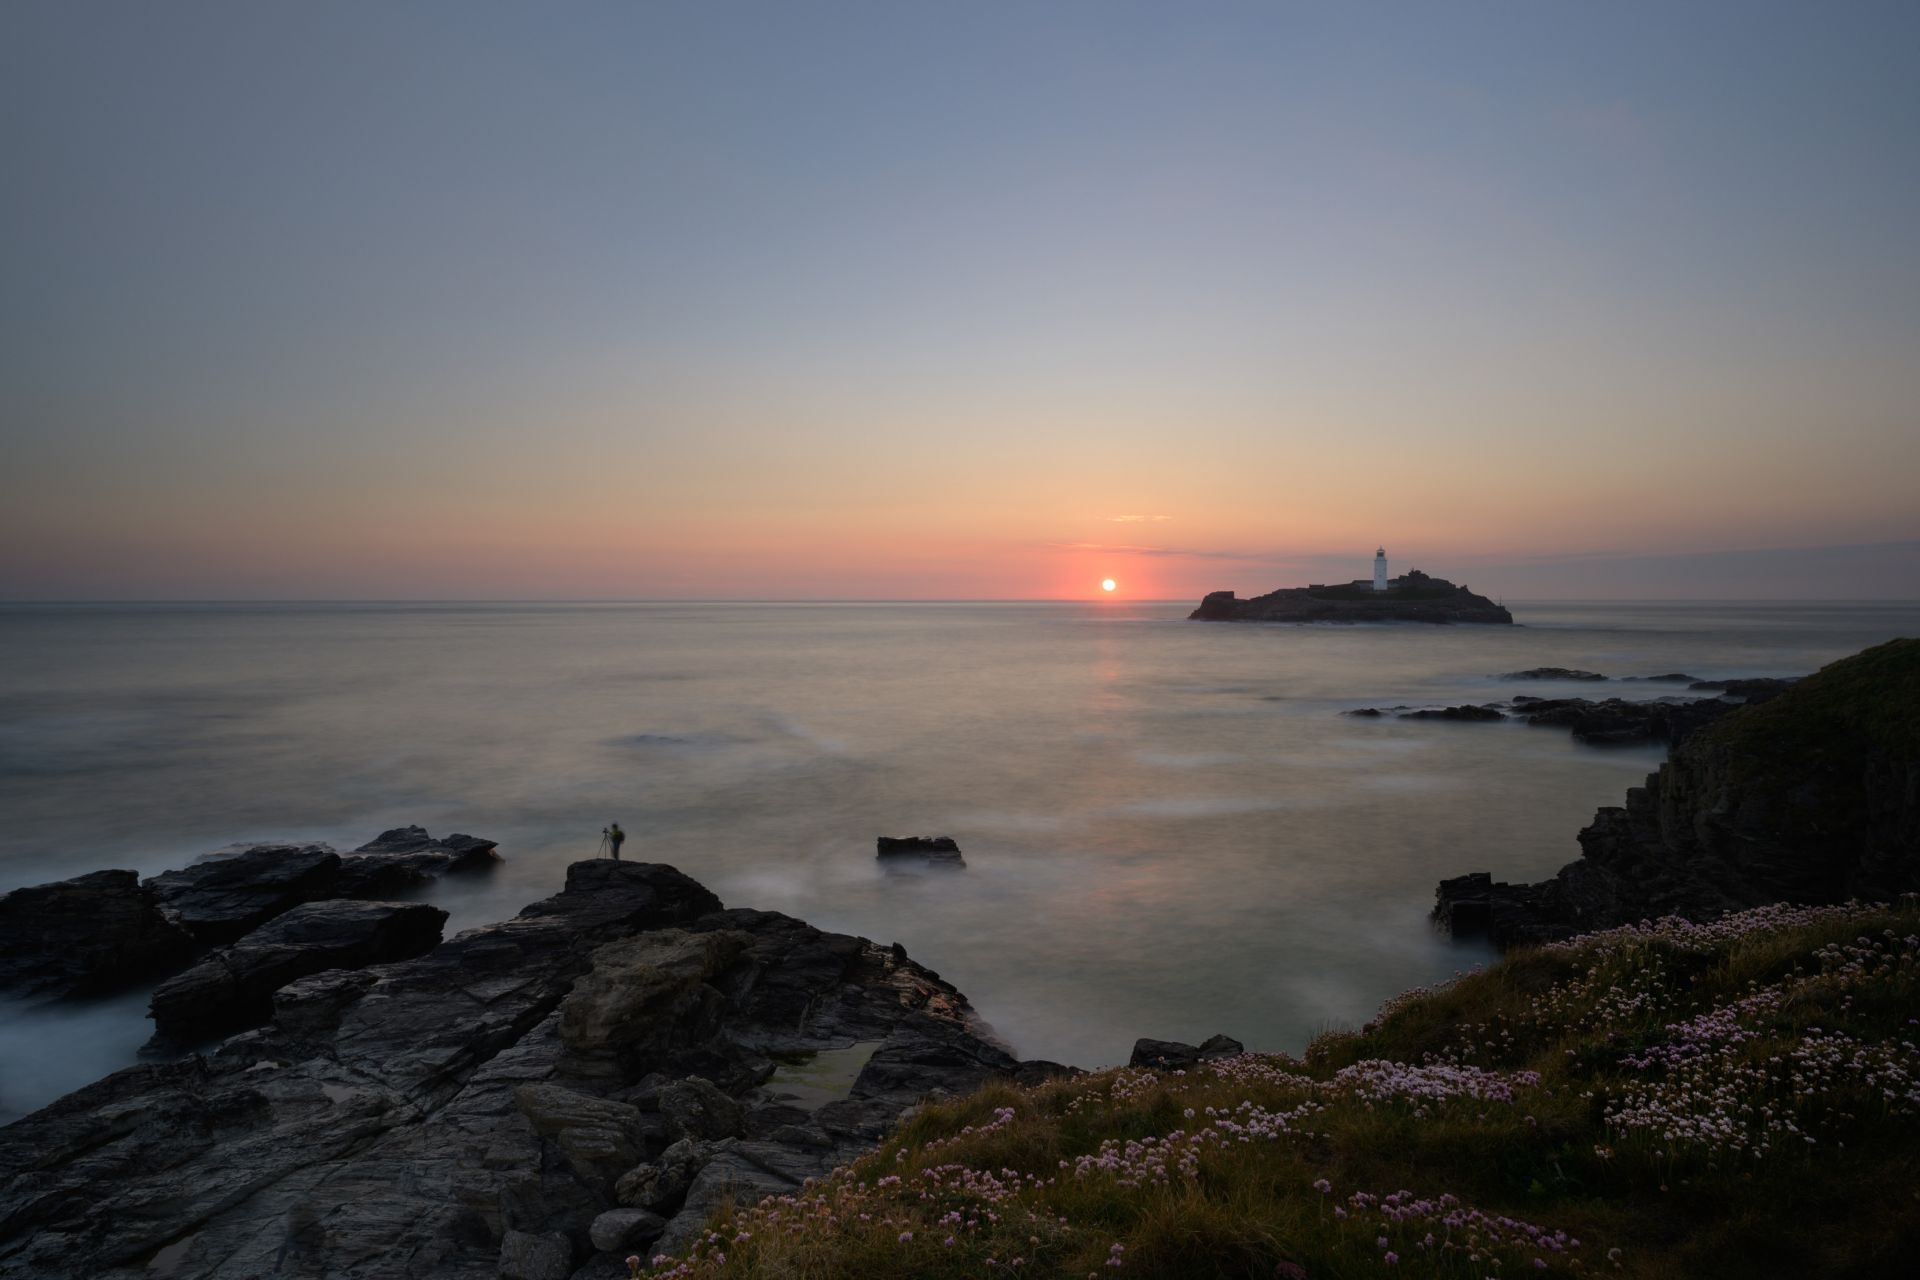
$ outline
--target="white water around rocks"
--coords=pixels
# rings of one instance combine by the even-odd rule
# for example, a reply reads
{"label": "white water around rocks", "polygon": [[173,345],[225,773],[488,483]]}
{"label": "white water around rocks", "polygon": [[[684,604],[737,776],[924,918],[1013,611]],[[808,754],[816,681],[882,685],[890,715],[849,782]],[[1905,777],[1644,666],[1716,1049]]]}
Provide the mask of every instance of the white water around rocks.
{"label": "white water around rocks", "polygon": [[[1472,869],[1538,879],[1577,855],[1575,832],[1660,760],[1660,748],[1585,748],[1557,729],[1340,717],[1350,706],[1494,701],[1518,693],[1660,697],[1676,685],[1505,683],[1495,673],[1540,666],[1708,677],[1796,674],[1894,636],[1920,634],[1920,606],[1511,604],[1522,627],[1269,626],[1183,622],[1191,604],[1096,604],[0,606],[0,890],[112,866],[154,873],[235,841],[324,839],[344,850],[404,823],[497,838],[505,860],[490,878],[442,883],[426,896],[454,913],[448,931],[503,917],[559,888],[566,863],[595,853],[601,827],[616,819],[629,833],[626,856],[675,864],[733,904],[786,911],[821,927],[897,942],[958,986],[1019,1053],[1093,1066],[1122,1060],[1138,1035],[1194,1041],[1223,1030],[1257,1048],[1297,1049],[1318,1029],[1362,1022],[1384,997],[1484,960],[1484,950],[1436,935],[1425,921],[1436,879]],[[0,1008],[0,1120],[129,1061],[150,1028],[139,993],[92,1005]],[[948,833],[960,841],[967,869],[907,875],[876,864],[875,836]]]}

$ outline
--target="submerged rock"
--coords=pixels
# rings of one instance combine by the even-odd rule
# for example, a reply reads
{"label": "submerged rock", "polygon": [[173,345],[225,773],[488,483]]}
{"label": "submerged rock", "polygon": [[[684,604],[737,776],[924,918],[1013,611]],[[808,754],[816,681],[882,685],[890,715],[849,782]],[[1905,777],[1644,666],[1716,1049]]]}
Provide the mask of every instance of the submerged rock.
{"label": "submerged rock", "polygon": [[447,912],[423,903],[378,903],[332,900],[298,905],[157,987],[149,1011],[160,1039],[190,1041],[260,1023],[271,1016],[273,992],[299,979],[328,970],[365,967],[415,957],[439,943]]}
{"label": "submerged rock", "polygon": [[1459,705],[1449,707],[1421,709],[1399,713],[1398,718],[1423,720],[1430,719],[1475,722],[1501,721],[1507,717],[1497,707],[1478,705]]}
{"label": "submerged rock", "polygon": [[18,889],[0,896],[0,993],[73,997],[100,994],[180,967],[194,951],[194,937],[160,911],[159,897],[130,870],[104,870],[62,881]]}

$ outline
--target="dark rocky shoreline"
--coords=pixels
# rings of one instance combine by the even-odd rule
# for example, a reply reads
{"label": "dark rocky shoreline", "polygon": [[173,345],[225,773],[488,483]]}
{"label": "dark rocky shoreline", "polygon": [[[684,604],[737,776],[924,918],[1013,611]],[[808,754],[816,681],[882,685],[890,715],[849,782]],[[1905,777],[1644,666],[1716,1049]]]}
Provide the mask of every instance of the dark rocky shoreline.
{"label": "dark rocky shoreline", "polygon": [[1672,913],[1701,921],[1739,909],[1775,902],[1834,903],[1854,898],[1888,900],[1920,889],[1920,640],[1894,640],[1834,663],[1802,681],[1721,682],[1749,702],[1728,706],[1680,737],[1668,761],[1627,794],[1624,806],[1602,808],[1578,837],[1583,855],[1546,881],[1528,885],[1497,882],[1484,871],[1443,880],[1438,889],[1434,918],[1457,933],[1483,932],[1501,946],[1553,940]]}
{"label": "dark rocky shoreline", "polygon": [[[565,889],[508,921],[468,931],[411,960],[301,975],[272,993],[268,1023],[230,1037],[208,1055],[123,1069],[0,1130],[0,1277],[516,1276],[528,1280],[622,1275],[626,1252],[681,1246],[722,1198],[789,1192],[871,1147],[912,1105],[1002,1079],[1028,1082],[1073,1069],[1015,1060],[954,988],[894,947],[821,931],[779,913],[724,909],[708,890],[668,866],[597,859],[569,867]],[[866,1056],[839,1086],[784,1085],[782,1064],[857,1048]]]}
{"label": "dark rocky shoreline", "polygon": [[[893,945],[821,931],[781,913],[725,908],[708,890],[669,866],[602,859],[572,864],[563,890],[506,920],[439,941],[445,913],[425,903],[380,900],[496,858],[492,841],[397,828],[344,857],[321,845],[242,846],[143,882],[130,871],[102,871],[0,897],[0,987],[58,1000],[169,974],[153,994],[158,1049],[224,1034],[207,1052],[123,1069],[0,1129],[0,1277],[506,1276],[519,1280],[596,1280],[625,1274],[624,1255],[678,1250],[723,1201],[789,1193],[871,1148],[917,1106],[1001,1080],[1027,1084],[1078,1069],[1016,1059],[957,990]],[[1669,912],[1704,919],[1768,901],[1830,902],[1920,890],[1920,640],[1883,644],[1801,681],[1743,682],[1718,699],[1513,699],[1495,706],[1392,710],[1413,718],[1505,719],[1674,743],[1671,760],[1579,834],[1583,857],[1544,883],[1511,886],[1480,872],[1442,882],[1434,915],[1457,933],[1486,932],[1501,946],[1560,938]],[[1218,1035],[1199,1045],[1141,1039],[1131,1063],[1171,1070],[1242,1052],[1240,1042]],[[878,857],[962,864],[950,837],[880,839]]]}

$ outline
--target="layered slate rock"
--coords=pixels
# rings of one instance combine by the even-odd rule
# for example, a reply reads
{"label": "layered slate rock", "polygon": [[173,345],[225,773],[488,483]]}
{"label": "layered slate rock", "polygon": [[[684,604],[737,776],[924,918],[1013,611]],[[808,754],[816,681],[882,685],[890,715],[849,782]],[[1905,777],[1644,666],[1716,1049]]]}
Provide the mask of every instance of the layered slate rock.
{"label": "layered slate rock", "polygon": [[264,1022],[271,1015],[273,993],[298,979],[332,969],[360,968],[416,957],[439,943],[447,912],[427,904],[330,900],[296,906],[227,947],[212,952],[191,968],[160,984],[151,1000],[151,1014],[160,1040],[192,1041]]}
{"label": "layered slate rock", "polygon": [[1241,601],[1232,591],[1210,592],[1188,619],[1202,621],[1269,622],[1410,622],[1512,624],[1510,611],[1462,586],[1413,570],[1391,581],[1386,591],[1374,591],[1369,584],[1346,584],[1282,589]]}
{"label": "layered slate rock", "polygon": [[99,994],[181,967],[194,951],[194,938],[161,911],[157,893],[141,884],[136,871],[104,870],[62,881],[24,888],[0,896],[0,993],[38,996],[75,997]]}
{"label": "layered slate rock", "polygon": [[[791,1190],[880,1140],[909,1105],[998,1078],[1029,1079],[1060,1068],[1015,1062],[979,1022],[962,995],[896,947],[820,931],[782,914],[723,909],[709,892],[670,867],[600,859],[571,866],[565,891],[505,922],[462,933],[413,961],[309,975],[280,990],[269,1025],[231,1037],[212,1056],[122,1070],[0,1131],[0,1277],[134,1279],[162,1249],[175,1274],[218,1280],[282,1276],[467,1277],[621,1274],[617,1258],[682,1242],[723,1199]],[[782,1088],[779,1064],[858,1045],[868,1054],[845,1089],[811,1094]]]}
{"label": "layered slate rock", "polygon": [[302,903],[334,896],[341,859],[325,844],[287,845],[261,844],[231,856],[224,856],[165,873],[144,882],[168,915],[203,945],[229,944],[270,919]]}
{"label": "layered slate rock", "polygon": [[1506,885],[1481,872],[1441,882],[1435,915],[1458,931],[1484,930],[1500,945],[1553,939],[1670,913],[1700,919],[1772,902],[1811,903],[1887,899],[1920,889],[1920,640],[1902,638],[1835,663],[1761,702],[1732,709],[1689,737],[1642,787],[1629,789],[1624,807],[1602,808],[1579,836],[1583,856],[1538,885]]}

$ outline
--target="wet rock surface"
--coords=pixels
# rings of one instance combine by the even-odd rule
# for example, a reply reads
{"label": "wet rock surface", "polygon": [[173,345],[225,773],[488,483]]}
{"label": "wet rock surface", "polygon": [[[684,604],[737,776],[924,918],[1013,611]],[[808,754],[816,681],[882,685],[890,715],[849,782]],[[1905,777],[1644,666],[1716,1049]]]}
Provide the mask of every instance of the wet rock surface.
{"label": "wet rock surface", "polygon": [[265,1022],[271,1014],[273,992],[299,979],[331,969],[357,968],[411,958],[439,944],[447,912],[424,903],[378,903],[344,900],[300,904],[249,933],[233,945],[212,952],[190,968],[160,984],[151,1000],[151,1013],[159,1039],[187,1042]]}
{"label": "wet rock surface", "polygon": [[277,915],[303,903],[333,896],[341,858],[326,844],[254,846],[240,853],[205,861],[151,878],[145,883],[166,912],[201,944],[228,944]]}
{"label": "wet rock surface", "polygon": [[[414,960],[302,976],[275,994],[271,1022],[231,1037],[210,1055],[122,1070],[0,1130],[0,1277],[138,1277],[157,1256],[178,1275],[234,1280],[267,1276],[448,1277],[619,1275],[624,1252],[676,1247],[725,1198],[790,1191],[882,1139],[906,1107],[999,1078],[1040,1078],[1067,1068],[1017,1063],[978,1021],[962,995],[894,947],[821,931],[778,913],[724,909],[704,887],[666,866],[599,859],[570,867],[566,889],[506,922],[465,932]],[[857,1044],[872,1048],[843,1092],[781,1090],[778,1065]]]}
{"label": "wet rock surface", "polygon": [[194,938],[161,911],[159,897],[130,870],[104,870],[54,883],[18,889],[0,896],[0,993],[34,996],[77,997],[104,993],[185,963],[194,950]]}
{"label": "wet rock surface", "polygon": [[1830,903],[1854,898],[1883,900],[1920,889],[1920,640],[1895,640],[1836,663],[1799,682],[1765,682],[1745,705],[1723,703],[1710,723],[1689,732],[1666,764],[1627,794],[1624,806],[1602,808],[1578,837],[1583,855],[1545,882],[1515,886],[1476,872],[1440,882],[1435,918],[1458,932],[1484,932],[1501,945],[1550,940],[1671,913],[1701,919],[1771,902]]}

